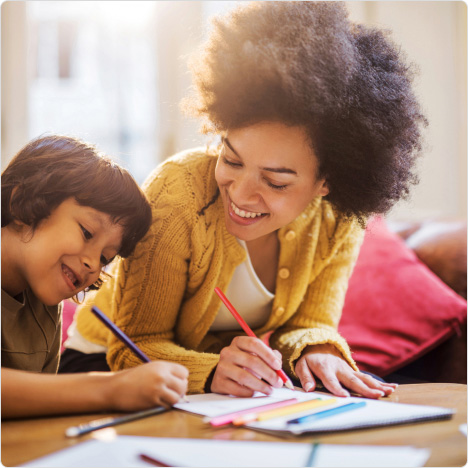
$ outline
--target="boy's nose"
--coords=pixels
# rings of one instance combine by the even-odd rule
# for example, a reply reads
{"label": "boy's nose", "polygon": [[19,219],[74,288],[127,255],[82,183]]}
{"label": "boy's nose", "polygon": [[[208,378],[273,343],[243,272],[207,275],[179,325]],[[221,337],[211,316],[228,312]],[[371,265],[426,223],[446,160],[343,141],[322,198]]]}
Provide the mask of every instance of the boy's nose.
{"label": "boy's nose", "polygon": [[87,270],[91,273],[93,273],[99,270],[100,268],[100,256],[96,254],[88,254],[84,256],[83,256],[82,260],[83,264]]}

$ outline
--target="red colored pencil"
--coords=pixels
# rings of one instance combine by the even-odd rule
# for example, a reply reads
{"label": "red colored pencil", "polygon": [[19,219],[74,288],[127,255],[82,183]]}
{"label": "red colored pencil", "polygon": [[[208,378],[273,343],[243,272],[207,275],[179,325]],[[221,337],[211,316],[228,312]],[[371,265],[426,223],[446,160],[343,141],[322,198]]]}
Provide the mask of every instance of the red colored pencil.
{"label": "red colored pencil", "polygon": [[156,459],[148,455],[144,454],[140,454],[140,459],[145,461],[153,466],[162,467],[170,467],[174,465],[172,465],[166,464],[166,463]]}
{"label": "red colored pencil", "polygon": [[[237,321],[241,326],[245,333],[250,336],[256,338],[255,334],[233,306],[229,301],[221,290],[217,287],[213,288],[217,294],[228,309]],[[292,383],[288,377],[282,369],[278,369],[280,370],[276,370],[277,375],[280,377],[286,387],[292,390],[294,390]]]}

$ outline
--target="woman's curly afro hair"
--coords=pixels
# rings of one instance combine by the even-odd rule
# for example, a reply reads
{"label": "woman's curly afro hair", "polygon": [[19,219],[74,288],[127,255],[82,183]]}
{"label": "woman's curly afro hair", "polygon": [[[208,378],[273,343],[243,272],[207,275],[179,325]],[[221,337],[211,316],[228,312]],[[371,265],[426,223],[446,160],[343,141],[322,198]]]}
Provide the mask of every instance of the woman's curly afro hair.
{"label": "woman's curly afro hair", "polygon": [[346,216],[356,215],[362,222],[371,214],[387,212],[399,199],[408,196],[410,184],[418,182],[414,170],[415,160],[421,150],[421,128],[426,122],[412,89],[413,68],[406,64],[401,52],[390,40],[386,32],[350,23],[344,3],[336,2],[320,2],[302,1],[245,3],[227,15],[213,19],[214,28],[208,40],[190,62],[194,83],[194,95],[184,101],[185,110],[204,120],[203,131],[216,133],[247,126],[264,121],[279,121],[287,125],[299,125],[306,129],[313,149],[319,160],[319,176],[326,178],[330,192],[326,198]]}

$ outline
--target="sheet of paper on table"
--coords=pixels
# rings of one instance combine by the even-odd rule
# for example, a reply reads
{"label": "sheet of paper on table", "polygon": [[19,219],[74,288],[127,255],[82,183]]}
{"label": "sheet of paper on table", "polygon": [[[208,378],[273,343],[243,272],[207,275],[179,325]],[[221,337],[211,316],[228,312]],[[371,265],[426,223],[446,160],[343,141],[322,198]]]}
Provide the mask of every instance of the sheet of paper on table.
{"label": "sheet of paper on table", "polygon": [[[291,415],[248,424],[246,427],[266,432],[272,432],[278,435],[292,435],[306,433],[319,433],[340,431],[392,425],[413,422],[419,422],[450,418],[454,414],[454,410],[445,408],[431,406],[406,404],[354,397],[349,397],[345,399],[339,398],[331,407],[353,402],[366,402],[365,406],[356,410],[321,419],[309,423],[293,424],[287,424],[288,420],[293,419]],[[238,398],[226,395],[212,394],[189,395],[189,403],[180,403],[174,406],[182,410],[211,417],[255,407],[272,402],[288,399],[294,397],[302,401],[318,398],[324,399],[337,398],[332,395],[322,394],[314,392],[306,393],[300,390],[294,391],[284,388],[274,390],[271,396],[267,397],[259,393],[250,398]],[[296,413],[293,418],[320,411],[324,408],[318,408],[313,411],[307,410],[302,413]]]}
{"label": "sheet of paper on table", "polygon": [[[42,467],[46,468],[67,467],[93,468],[110,467],[116,468],[125,467],[149,467],[148,463],[138,457],[142,453],[173,466],[186,467],[235,467],[239,468],[248,467],[302,467],[306,465],[312,446],[304,443],[235,441],[196,439],[139,437],[135,436],[118,436],[110,441],[90,440],[23,465],[25,467]],[[383,467],[422,467],[430,456],[430,450],[403,446],[362,446],[328,445],[318,445],[314,454],[314,467],[347,467],[352,468]]]}

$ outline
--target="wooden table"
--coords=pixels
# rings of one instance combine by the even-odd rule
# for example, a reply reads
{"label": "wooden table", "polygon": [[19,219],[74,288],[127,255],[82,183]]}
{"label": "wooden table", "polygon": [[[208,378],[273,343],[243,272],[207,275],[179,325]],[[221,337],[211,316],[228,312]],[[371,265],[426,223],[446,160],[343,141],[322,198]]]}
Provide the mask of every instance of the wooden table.
{"label": "wooden table", "polygon": [[[448,420],[344,432],[316,437],[305,436],[294,439],[286,439],[242,428],[227,427],[215,429],[203,422],[202,417],[176,410],[141,420],[128,423],[113,428],[118,434],[123,435],[252,441],[284,441],[311,442],[315,440],[328,444],[408,445],[420,448],[431,448],[431,455],[426,466],[450,467],[463,466],[467,463],[467,438],[459,431],[459,425],[467,423],[467,385],[431,383],[423,384],[400,385],[391,397],[384,400],[406,403],[430,405],[452,408],[456,408],[457,412],[452,419]],[[33,459],[76,444],[93,436],[87,435],[77,439],[67,439],[64,435],[65,428],[103,417],[103,415],[83,415],[3,421],[1,431],[1,461],[6,466],[16,466]]]}

